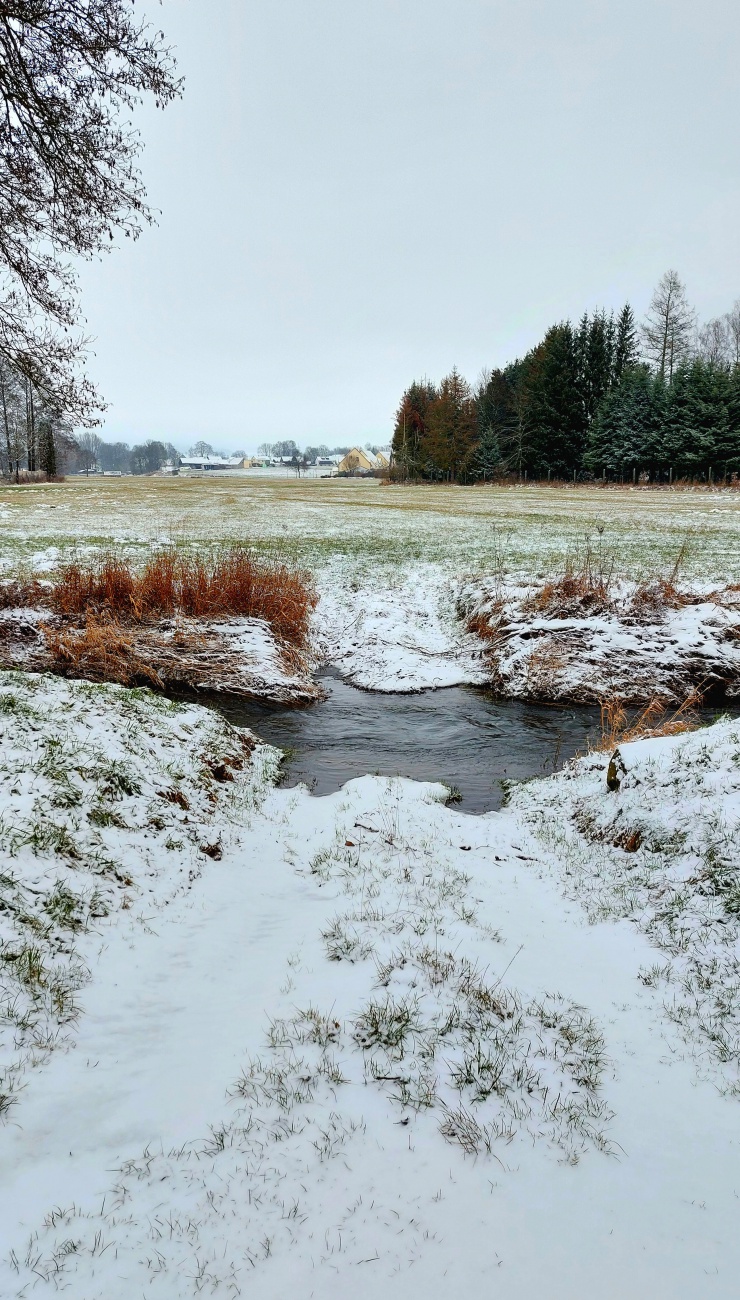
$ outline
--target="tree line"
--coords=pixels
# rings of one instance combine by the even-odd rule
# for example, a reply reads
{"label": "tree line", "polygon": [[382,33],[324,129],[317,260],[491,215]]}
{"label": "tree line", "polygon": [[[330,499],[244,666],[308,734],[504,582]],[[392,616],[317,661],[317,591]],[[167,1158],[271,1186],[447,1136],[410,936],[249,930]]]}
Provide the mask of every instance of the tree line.
{"label": "tree line", "polygon": [[658,283],[645,319],[639,327],[629,303],[618,313],[587,312],[575,326],[569,320],[552,325],[536,348],[505,367],[483,372],[474,390],[455,368],[437,385],[426,380],[413,383],[404,393],[397,412],[393,438],[393,460],[397,477],[438,481],[472,482],[505,475],[542,479],[598,476],[613,480],[646,476],[653,482],[688,476],[708,480],[740,473],[740,299],[728,313],[699,327],[678,273],[669,270]]}

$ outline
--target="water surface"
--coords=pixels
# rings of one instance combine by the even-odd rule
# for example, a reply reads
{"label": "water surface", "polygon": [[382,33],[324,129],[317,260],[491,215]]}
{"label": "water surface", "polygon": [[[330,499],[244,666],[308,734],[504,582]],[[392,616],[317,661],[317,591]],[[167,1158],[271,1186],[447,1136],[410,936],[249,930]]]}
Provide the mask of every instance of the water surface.
{"label": "water surface", "polygon": [[335,791],[349,779],[367,774],[395,775],[443,782],[460,790],[462,810],[475,814],[501,807],[505,795],[503,781],[518,781],[552,773],[599,735],[599,709],[586,706],[561,706],[499,700],[476,688],[454,687],[408,695],[362,692],[333,674],[319,678],[329,694],[326,700],[302,709],[269,707],[234,697],[211,696],[208,702],[235,724],[249,727],[263,739],[289,752],[281,784],[292,787],[302,781],[318,796]]}

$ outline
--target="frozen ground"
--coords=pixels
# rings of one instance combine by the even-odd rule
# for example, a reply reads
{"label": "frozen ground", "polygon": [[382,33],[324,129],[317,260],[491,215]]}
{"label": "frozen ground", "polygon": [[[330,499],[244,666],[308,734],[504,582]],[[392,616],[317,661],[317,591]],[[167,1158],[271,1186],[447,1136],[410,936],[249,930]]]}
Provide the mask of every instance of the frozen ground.
{"label": "frozen ground", "polygon": [[154,541],[201,546],[228,538],[300,559],[318,572],[332,557],[346,561],[346,579],[381,583],[387,570],[421,561],[439,563],[453,576],[498,569],[503,559],[509,573],[529,581],[562,566],[564,556],[588,535],[614,547],[618,572],[635,577],[671,566],[681,545],[689,538],[689,551],[683,572],[687,578],[726,582],[740,579],[740,495],[733,491],[656,491],[586,488],[551,489],[524,485],[501,488],[387,487],[374,480],[269,480],[245,477],[227,480],[134,478],[84,481],[22,487],[0,486],[0,559],[8,570],[20,562],[51,566],[70,551],[114,543],[118,552],[144,553]]}
{"label": "frozen ground", "polygon": [[[132,479],[83,481],[0,490],[0,559],[5,573],[44,572],[70,556],[112,546],[136,559],[162,543],[200,549],[230,538],[311,566],[321,598],[313,623],[317,651],[358,685],[375,690],[405,690],[492,680],[503,693],[520,697],[597,699],[610,692],[681,699],[694,687],[735,680],[740,660],[737,608],[729,600],[650,610],[633,617],[628,592],[667,576],[681,552],[680,586],[704,594],[740,578],[740,497],[735,491],[650,491],[625,489],[517,487],[476,489],[386,487],[377,482],[245,478],[207,479]],[[526,605],[534,591],[589,548],[595,548],[622,585],[624,599],[607,610],[574,610],[571,616],[536,614]],[[496,653],[467,631],[461,617],[490,610],[503,594],[505,609],[498,621]],[[243,659],[247,676],[261,677],[249,654]],[[261,689],[269,693],[274,672],[268,672]],[[284,687],[305,691],[305,682]]]}
{"label": "frozen ground", "polygon": [[[12,1047],[19,1089],[0,1133],[0,1293],[9,1297],[60,1291],[81,1300],[200,1295],[445,1298],[481,1289],[500,1298],[645,1295],[660,1300],[735,1296],[740,1249],[736,1228],[740,1173],[737,1132],[735,1004],[721,995],[737,956],[733,847],[740,785],[740,724],[729,722],[687,737],[623,747],[616,791],[606,788],[607,755],[594,756],[554,778],[523,787],[508,810],[473,819],[442,805],[442,787],[366,777],[325,798],[268,788],[276,757],[198,708],[164,705],[119,690],[6,676],[1,687],[14,744],[0,779],[11,881],[3,880],[5,943],[56,946],[41,964],[85,964],[75,999],[79,1012],[46,1041]],[[49,974],[34,979],[29,966],[19,992],[53,1030],[59,1008],[47,1003]],[[58,833],[33,841],[24,832],[32,814]],[[59,882],[80,901],[60,903]],[[89,905],[95,887],[106,907]]]}

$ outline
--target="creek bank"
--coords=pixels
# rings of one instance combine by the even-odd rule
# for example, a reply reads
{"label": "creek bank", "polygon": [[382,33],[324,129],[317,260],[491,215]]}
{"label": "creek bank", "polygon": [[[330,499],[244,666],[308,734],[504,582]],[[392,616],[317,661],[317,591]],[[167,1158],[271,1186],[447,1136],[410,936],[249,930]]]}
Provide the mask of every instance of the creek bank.
{"label": "creek bank", "polygon": [[648,584],[628,583],[602,584],[563,579],[540,587],[507,585],[496,579],[476,578],[460,584],[456,602],[459,616],[480,641],[488,679],[494,690],[506,698],[591,703],[614,700],[638,706],[656,700],[666,705],[681,704],[692,696],[715,702],[740,696],[740,590],[732,588],[680,591],[667,581]]}
{"label": "creek bank", "polygon": [[313,679],[310,655],[278,641],[265,619],[247,618],[209,620],[181,617],[139,624],[69,619],[31,607],[0,609],[0,669],[13,668],[99,682],[115,682],[129,686],[144,685],[171,693],[187,687],[196,693],[226,691],[232,696],[267,701],[276,705],[305,705],[322,698],[322,690]]}

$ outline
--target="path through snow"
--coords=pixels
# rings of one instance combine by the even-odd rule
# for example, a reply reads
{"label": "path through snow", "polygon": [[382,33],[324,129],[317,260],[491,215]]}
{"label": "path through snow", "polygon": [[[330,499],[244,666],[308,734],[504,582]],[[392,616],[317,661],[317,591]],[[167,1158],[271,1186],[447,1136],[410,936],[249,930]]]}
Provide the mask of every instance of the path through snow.
{"label": "path through snow", "polygon": [[[520,816],[508,811],[472,819],[438,804],[438,787],[366,777],[321,800],[303,791],[275,791],[221,862],[214,863],[149,926],[109,931],[88,990],[76,1048],[31,1077],[15,1123],[2,1132],[1,1246],[15,1249],[20,1267],[0,1273],[1,1294],[46,1294],[46,1286],[22,1263],[26,1239],[53,1206],[80,1208],[42,1229],[29,1258],[56,1259],[49,1282],[81,1300],[126,1300],[138,1293],[177,1300],[218,1277],[223,1294],[336,1298],[391,1296],[437,1300],[480,1288],[502,1300],[538,1295],[675,1300],[735,1296],[740,1250],[736,1226],[740,1179],[736,1105],[696,1078],[661,1019],[657,1000],[635,978],[655,952],[628,922],[587,926],[577,904],[564,902]],[[472,1157],[440,1136],[438,1109],[405,1108],[393,1099],[394,1086],[357,1071],[364,1055],[347,1028],[381,975],[371,957],[329,962],[322,934],[348,906],[366,919],[354,927],[360,941],[397,917],[399,945],[416,924],[418,943],[471,960],[495,991],[507,987],[524,1004],[548,991],[580,1005],[602,1026],[609,1060],[600,1090],[614,1117],[608,1128],[613,1155],[580,1143],[578,1164],[564,1163],[564,1151],[539,1132],[539,1119],[515,1123],[516,1136]],[[287,1023],[308,1006],[327,1016],[331,1052],[348,1080],[272,1113],[255,1093],[239,1119],[238,1102],[223,1099],[249,1058],[280,1059],[281,1033],[265,1043],[270,1022]],[[249,1111],[263,1136],[281,1113],[292,1127],[257,1153]],[[454,872],[470,876],[463,895],[474,900],[475,917],[464,912]],[[448,1068],[444,1043],[434,1063],[440,1079]],[[205,1154],[191,1152],[215,1128]],[[111,1172],[125,1160],[136,1161],[123,1176]],[[300,1045],[300,1056],[320,1050],[310,1041]]]}

